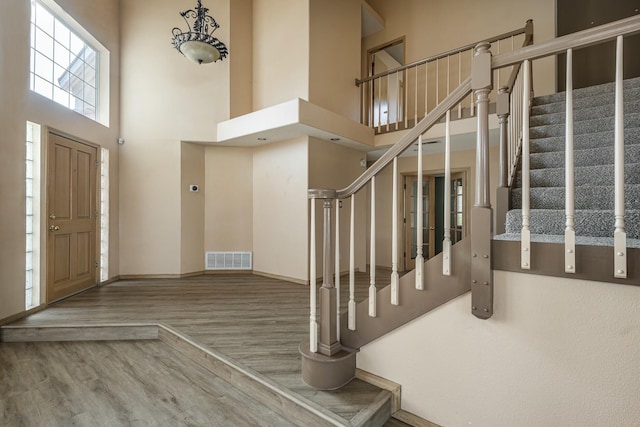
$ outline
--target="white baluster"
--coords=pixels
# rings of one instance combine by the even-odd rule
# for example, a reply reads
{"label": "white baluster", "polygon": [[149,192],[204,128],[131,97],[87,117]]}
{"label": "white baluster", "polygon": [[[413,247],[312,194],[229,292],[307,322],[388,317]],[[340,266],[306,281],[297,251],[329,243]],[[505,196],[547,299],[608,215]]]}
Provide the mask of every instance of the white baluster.
{"label": "white baluster", "polygon": [[450,276],[451,274],[451,241],[450,237],[451,221],[451,178],[450,155],[450,113],[449,109],[446,113],[445,140],[445,165],[444,188],[444,229],[443,252],[443,275]]}
{"label": "white baluster", "polygon": [[351,331],[356,329],[356,313],[355,290],[355,194],[351,194],[350,231],[350,256],[349,279],[349,292],[348,315],[348,327]]}
{"label": "white baluster", "polygon": [[618,35],[616,46],[616,71],[615,94],[615,131],[614,135],[615,147],[615,163],[614,167],[615,183],[615,220],[614,243],[614,277],[619,278],[627,278],[627,255],[625,223],[624,164],[624,111],[623,107],[624,103],[623,96],[623,37]]}
{"label": "white baluster", "polygon": [[425,65],[425,118],[429,112],[428,107],[428,70],[429,62],[426,62]]}
{"label": "white baluster", "polygon": [[382,119],[382,94],[381,90],[382,84],[382,80],[380,77],[378,84],[378,121],[377,125],[378,129],[378,133],[380,133],[381,129]]}
{"label": "white baluster", "polygon": [[523,95],[522,114],[523,118],[522,129],[523,134],[522,149],[522,220],[521,243],[521,269],[530,270],[530,231],[529,227],[530,213],[530,187],[529,164],[529,111],[530,89],[530,64],[529,60],[525,60],[523,66],[524,66],[523,81]]}
{"label": "white baluster", "polygon": [[418,66],[415,66],[415,70],[414,95],[414,127],[418,122]]}
{"label": "white baluster", "polygon": [[[404,96],[404,109],[403,113],[404,121],[404,126],[406,130],[408,127],[408,96]],[[406,70],[402,72],[404,77],[403,82],[405,89],[408,82],[408,71]]]}
{"label": "white baluster", "polygon": [[375,280],[376,264],[375,256],[376,254],[375,245],[376,247],[375,233],[375,175],[371,180],[371,217],[370,240],[370,276],[369,299],[369,317],[376,317],[376,282]]}
{"label": "white baluster", "polygon": [[436,86],[435,91],[436,89],[435,97],[436,95],[436,100],[435,105],[437,106],[439,103],[439,59],[436,59]]}
{"label": "white baluster", "polygon": [[[470,116],[473,117],[474,115],[474,97],[472,93],[470,96]],[[473,49],[470,50],[471,62],[470,61],[471,65],[473,62],[474,54],[475,50]]]}
{"label": "white baluster", "polygon": [[310,351],[314,353],[318,352],[318,336],[317,309],[316,268],[316,225],[315,204],[315,200],[313,197],[311,201],[310,250]]}
{"label": "white baluster", "polygon": [[[462,58],[461,56],[461,52],[458,52],[458,86],[460,86],[461,82],[461,62]],[[461,101],[458,105],[458,118],[461,119],[462,117],[462,103]]]}
{"label": "white baluster", "polygon": [[336,337],[337,341],[340,341],[340,271],[340,214],[339,216],[341,200],[336,199],[335,213],[335,263],[334,261],[335,269],[335,280],[334,280],[336,291]]}
{"label": "white baluster", "polygon": [[400,92],[401,94],[400,85],[400,76],[399,72],[395,72],[396,82],[396,108],[395,113],[396,117],[395,124],[395,128],[396,132],[399,128],[400,110]]}
{"label": "white baluster", "polygon": [[397,156],[393,161],[392,197],[392,262],[391,285],[391,305],[399,305],[399,285],[398,262],[398,180],[397,176],[398,162]]}
{"label": "white baluster", "polygon": [[416,289],[420,290],[424,290],[423,268],[424,264],[423,251],[423,195],[422,182],[423,178],[422,173],[422,135],[420,135],[418,140],[417,191],[417,222],[416,226],[417,230],[417,252],[415,260],[415,268]]}
{"label": "white baluster", "polygon": [[389,131],[390,123],[390,98],[389,98],[392,91],[391,90],[391,84],[390,79],[391,81],[391,76],[390,74],[386,76],[387,84],[387,89],[386,100],[387,100],[386,107],[386,129],[387,133]]}
{"label": "white baluster", "polygon": [[575,242],[575,237],[574,220],[575,216],[574,201],[574,128],[573,105],[572,61],[572,49],[568,49],[566,59],[566,130],[565,139],[566,143],[565,150],[565,192],[566,196],[565,205],[566,214],[565,233],[565,273],[576,273]]}

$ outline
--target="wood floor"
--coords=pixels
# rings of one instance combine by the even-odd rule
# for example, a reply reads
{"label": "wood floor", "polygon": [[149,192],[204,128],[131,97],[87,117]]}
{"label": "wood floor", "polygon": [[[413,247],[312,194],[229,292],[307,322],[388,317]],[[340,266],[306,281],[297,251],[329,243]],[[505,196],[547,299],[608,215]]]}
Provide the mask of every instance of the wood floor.
{"label": "wood floor", "polygon": [[[317,391],[301,381],[298,345],[308,334],[308,287],[247,274],[243,275],[213,275],[175,280],[170,279],[156,280],[122,281],[85,292],[17,322],[12,325],[41,325],[155,323],[163,323],[187,335],[201,345],[219,352],[264,375],[290,390],[315,402],[348,420],[372,402],[381,390],[363,381],[355,380],[341,390],[330,392]],[[357,299],[362,300],[367,294],[368,275],[359,273]],[[343,277],[342,306],[347,302],[347,288]],[[383,272],[378,279],[381,288],[387,281],[388,274]],[[0,343],[0,350],[4,350],[9,343]],[[268,425],[288,425],[276,422]]]}
{"label": "wood floor", "polygon": [[0,348],[0,426],[229,426],[290,426],[294,425],[268,408],[160,341],[140,341],[8,343],[3,343]]}

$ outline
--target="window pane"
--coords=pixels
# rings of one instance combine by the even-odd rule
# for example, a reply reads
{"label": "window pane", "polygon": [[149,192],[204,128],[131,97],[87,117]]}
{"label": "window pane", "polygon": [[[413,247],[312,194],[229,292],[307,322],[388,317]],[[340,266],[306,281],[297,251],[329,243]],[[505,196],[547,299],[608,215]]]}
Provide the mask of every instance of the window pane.
{"label": "window pane", "polygon": [[55,22],[55,32],[54,36],[56,40],[60,43],[68,50],[70,46],[70,31],[60,20],[56,19]]}
{"label": "window pane", "polygon": [[35,60],[36,58],[35,65],[35,73],[40,77],[50,82],[53,80],[53,63],[51,60],[40,53],[36,53]]}
{"label": "window pane", "polygon": [[76,57],[80,54],[85,44],[84,43],[78,36],[73,33],[71,33],[70,38],[71,42],[70,43],[70,49],[72,53],[73,56]]}
{"label": "window pane", "polygon": [[54,34],[54,18],[52,14],[41,5],[38,3],[36,3],[36,18],[35,18],[37,26],[41,28],[45,31],[50,34]]}
{"label": "window pane", "polygon": [[69,65],[70,61],[70,55],[69,50],[60,43],[56,42],[54,48],[54,61],[62,67],[66,69]]}
{"label": "window pane", "polygon": [[50,58],[53,57],[53,39],[47,34],[40,29],[36,29],[35,49]]}
{"label": "window pane", "polygon": [[52,83],[48,82],[37,76],[35,78],[34,85],[34,91],[50,99],[52,98]]}
{"label": "window pane", "polygon": [[54,86],[54,93],[53,100],[58,103],[68,108],[69,108],[69,93],[64,90],[56,86]]}
{"label": "window pane", "polygon": [[91,86],[85,83],[84,86],[84,102],[92,106],[95,106],[95,88],[91,87]]}

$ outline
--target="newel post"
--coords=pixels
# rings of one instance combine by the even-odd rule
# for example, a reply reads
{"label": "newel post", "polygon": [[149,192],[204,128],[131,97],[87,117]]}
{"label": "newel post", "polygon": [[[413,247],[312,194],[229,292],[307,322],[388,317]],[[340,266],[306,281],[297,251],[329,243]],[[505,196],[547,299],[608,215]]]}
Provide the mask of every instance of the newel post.
{"label": "newel post", "polygon": [[338,339],[337,332],[337,319],[336,315],[337,307],[337,291],[335,286],[333,277],[334,271],[334,252],[332,226],[332,209],[336,194],[335,190],[321,190],[316,195],[317,198],[323,199],[323,229],[322,242],[323,264],[322,285],[319,291],[319,319],[318,352],[327,356],[332,356],[341,350],[341,345]]}
{"label": "newel post", "polygon": [[496,105],[496,111],[498,119],[500,132],[499,184],[496,193],[496,234],[502,234],[506,232],[505,228],[506,214],[510,207],[510,192],[508,179],[509,179],[508,132],[508,123],[510,112],[510,106],[509,104],[510,96],[508,87],[504,86],[498,90]]}
{"label": "newel post", "polygon": [[489,129],[488,125],[489,103],[489,95],[493,87],[492,78],[490,43],[483,42],[476,46],[472,66],[472,87],[477,106],[477,127],[475,181],[475,200],[471,215],[471,272],[472,314],[479,318],[487,319],[493,315],[493,277],[491,267],[491,246],[493,215],[490,200],[489,169]]}

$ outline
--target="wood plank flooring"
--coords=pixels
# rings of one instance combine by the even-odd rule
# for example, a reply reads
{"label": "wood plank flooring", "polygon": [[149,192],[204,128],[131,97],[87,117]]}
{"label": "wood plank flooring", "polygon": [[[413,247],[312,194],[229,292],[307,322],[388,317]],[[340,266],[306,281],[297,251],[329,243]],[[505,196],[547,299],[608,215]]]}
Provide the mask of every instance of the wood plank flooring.
{"label": "wood plank flooring", "polygon": [[294,425],[271,410],[160,341],[147,340],[142,341],[78,342],[4,343],[0,346],[0,426],[220,426],[290,426]]}
{"label": "wood plank flooring", "polygon": [[[317,403],[346,419],[351,419],[364,407],[374,400],[380,389],[357,379],[341,390],[329,392],[317,391],[301,381],[298,345],[308,333],[308,287],[248,274],[244,275],[213,275],[179,279],[122,281],[89,291],[51,306],[45,310],[18,321],[12,325],[114,324],[123,323],[164,323],[189,336],[202,345],[222,353],[268,377],[285,387]],[[367,274],[357,274],[357,300],[365,299],[369,280]],[[347,280],[343,277],[341,305],[346,307],[348,291]],[[389,283],[387,272],[380,272],[378,280],[379,288]]]}

